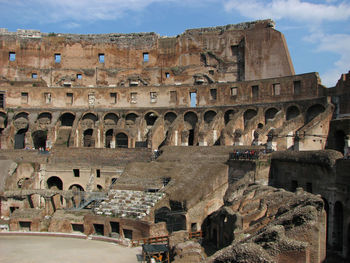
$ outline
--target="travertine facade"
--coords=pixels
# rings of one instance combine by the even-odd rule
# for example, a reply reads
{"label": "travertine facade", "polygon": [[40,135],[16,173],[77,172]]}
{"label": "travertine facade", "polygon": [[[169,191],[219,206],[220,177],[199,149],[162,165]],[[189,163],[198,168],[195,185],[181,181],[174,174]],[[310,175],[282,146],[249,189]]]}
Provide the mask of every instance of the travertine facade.
{"label": "travertine facade", "polygon": [[[298,203],[305,211],[292,210],[289,214],[279,209],[282,204],[268,200],[266,206],[263,196],[253,196],[251,192],[273,194],[277,189],[264,186],[251,187],[250,184],[270,185],[289,189],[288,180],[276,180],[284,177],[284,163],[276,166],[276,158],[265,153],[271,151],[323,151],[326,147],[336,149],[346,154],[350,145],[346,139],[349,107],[346,99],[349,93],[348,75],[343,75],[335,88],[325,89],[317,73],[295,74],[283,34],[274,29],[274,22],[270,20],[252,22],[211,28],[191,29],[175,37],[162,37],[154,33],[89,35],[48,34],[30,30],[19,30],[15,33],[0,30],[0,160],[2,168],[0,180],[0,198],[1,224],[12,230],[20,230],[77,233],[108,236],[122,240],[164,235],[180,230],[193,231],[208,230],[203,239],[220,249],[233,243],[243,246],[250,243],[272,262],[291,262],[297,255],[299,262],[320,262],[325,258],[326,240],[330,243],[341,238],[326,237],[324,208],[320,198],[307,194],[294,194],[284,191],[278,192],[282,200],[292,198],[291,206]],[[262,228],[268,235],[276,233],[282,238],[274,243],[275,249],[263,251],[256,244]],[[313,217],[290,229],[284,223],[297,214],[302,218],[310,210]],[[242,224],[223,225],[221,214],[240,216]],[[294,233],[299,229],[304,229],[313,226],[308,239]],[[277,253],[277,247],[291,239],[295,244]],[[244,158],[233,160],[228,157],[233,151],[240,152]],[[345,258],[347,251],[344,241],[340,254]],[[241,255],[242,251],[231,252],[231,258]],[[246,160],[252,152],[256,153],[254,160]],[[155,161],[160,149],[165,152]],[[330,226],[340,228],[339,221]],[[227,228],[231,230],[223,236],[222,231]],[[248,234],[253,236],[249,239],[242,239]],[[270,173],[270,168],[279,173]]]}

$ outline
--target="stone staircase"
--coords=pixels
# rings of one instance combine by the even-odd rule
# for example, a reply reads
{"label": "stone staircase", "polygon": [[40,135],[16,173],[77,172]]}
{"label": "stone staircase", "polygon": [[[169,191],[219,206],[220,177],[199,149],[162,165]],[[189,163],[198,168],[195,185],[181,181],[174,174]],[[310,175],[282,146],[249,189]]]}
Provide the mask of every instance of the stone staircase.
{"label": "stone staircase", "polygon": [[103,215],[119,217],[126,218],[131,218],[140,219],[144,217],[149,214],[151,209],[157,202],[163,198],[165,194],[160,192],[156,192],[156,193],[140,191],[126,190],[117,190],[113,189],[109,191],[109,199],[102,201],[100,205],[94,209],[94,213],[98,215]]}

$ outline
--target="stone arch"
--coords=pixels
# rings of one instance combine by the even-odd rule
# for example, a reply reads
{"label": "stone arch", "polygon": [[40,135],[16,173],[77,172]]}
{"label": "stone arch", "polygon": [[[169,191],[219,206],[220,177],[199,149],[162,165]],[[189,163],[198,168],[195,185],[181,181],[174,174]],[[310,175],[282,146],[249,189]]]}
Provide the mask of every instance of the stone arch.
{"label": "stone arch", "polygon": [[119,118],[119,116],[117,114],[113,113],[107,113],[104,117],[104,124],[107,125],[117,125]]}
{"label": "stone arch", "polygon": [[268,121],[274,119],[277,113],[278,113],[278,109],[277,109],[273,107],[268,109],[265,112],[265,123],[266,125]]}
{"label": "stone arch", "polygon": [[299,116],[300,112],[299,108],[293,105],[287,108],[286,115],[286,119],[287,121],[295,118],[298,116]]}
{"label": "stone arch", "polygon": [[212,122],[217,114],[215,111],[211,110],[207,111],[206,111],[204,115],[204,119],[205,123],[209,124],[210,123]]}
{"label": "stone arch", "polygon": [[113,129],[110,129],[106,131],[105,136],[105,147],[107,148],[111,148],[111,144],[113,140]]}
{"label": "stone arch", "polygon": [[22,118],[28,120],[28,115],[30,115],[26,112],[21,112],[17,114],[16,114],[14,118],[14,120],[16,120]]}
{"label": "stone arch", "polygon": [[94,142],[93,133],[93,129],[88,129],[84,131],[83,136],[83,147],[94,147],[95,143]]}
{"label": "stone arch", "polygon": [[194,129],[198,120],[198,117],[196,113],[192,111],[189,111],[184,114],[184,121],[186,122],[190,125],[192,129]]}
{"label": "stone arch", "polygon": [[25,135],[28,130],[28,128],[26,128],[18,130],[15,136],[14,149],[24,149],[25,147]]}
{"label": "stone arch", "polygon": [[257,111],[254,109],[247,109],[244,113],[243,118],[244,116],[244,125],[246,126],[249,120],[253,119],[257,114]]}
{"label": "stone arch", "polygon": [[84,115],[82,119],[83,121],[86,120],[90,120],[94,122],[95,123],[98,119],[97,115],[93,113],[90,112],[85,114]]}
{"label": "stone arch", "polygon": [[147,126],[153,126],[155,122],[158,117],[158,114],[154,113],[156,112],[150,111],[152,112],[148,112],[144,117]]}
{"label": "stone arch", "polygon": [[229,121],[233,119],[236,112],[234,111],[236,110],[231,109],[229,110],[227,110],[224,115],[225,125],[227,125]]}
{"label": "stone arch", "polygon": [[47,182],[47,188],[50,189],[54,188],[55,187],[59,190],[63,190],[63,184],[62,180],[58,177],[57,176],[53,176],[49,178],[48,177],[46,184]]}
{"label": "stone arch", "polygon": [[315,104],[311,106],[310,106],[307,111],[306,114],[306,123],[310,122],[312,120],[321,113],[324,112],[325,108],[323,105],[319,104]]}
{"label": "stone arch", "polygon": [[344,222],[343,213],[343,206],[341,202],[339,201],[337,201],[334,206],[334,221],[333,219],[334,225],[333,231],[334,235],[334,241],[333,246],[334,244],[334,249],[338,251],[342,251],[343,245],[343,220]]}
{"label": "stone arch", "polygon": [[116,135],[116,147],[124,148],[128,148],[128,138],[127,134],[126,134],[122,132],[121,132],[117,134]]}
{"label": "stone arch", "polygon": [[98,191],[103,191],[103,187],[100,185],[98,183],[96,187]]}
{"label": "stone arch", "polygon": [[65,112],[67,113],[62,114],[59,119],[61,123],[61,126],[69,126],[69,127],[73,126],[73,123],[75,119],[75,115],[69,112]]}
{"label": "stone arch", "polygon": [[136,121],[139,116],[137,114],[133,113],[128,113],[130,114],[127,114],[125,118],[127,126],[128,125],[135,125],[136,123]]}
{"label": "stone arch", "polygon": [[46,146],[47,136],[47,131],[39,130],[36,131],[32,133],[33,144],[35,149],[44,148],[45,150]]}
{"label": "stone arch", "polygon": [[69,189],[69,190],[76,191],[84,191],[84,189],[81,185],[77,184],[74,184],[70,186]]}
{"label": "stone arch", "polygon": [[173,112],[168,112],[164,115],[164,119],[166,123],[171,124],[174,122],[177,117],[177,114]]}
{"label": "stone arch", "polygon": [[338,151],[343,153],[344,154],[345,141],[346,135],[344,131],[342,130],[338,130],[334,132],[335,144],[335,149]]}
{"label": "stone arch", "polygon": [[43,112],[39,114],[37,120],[39,124],[50,124],[52,119],[52,114],[48,112]]}

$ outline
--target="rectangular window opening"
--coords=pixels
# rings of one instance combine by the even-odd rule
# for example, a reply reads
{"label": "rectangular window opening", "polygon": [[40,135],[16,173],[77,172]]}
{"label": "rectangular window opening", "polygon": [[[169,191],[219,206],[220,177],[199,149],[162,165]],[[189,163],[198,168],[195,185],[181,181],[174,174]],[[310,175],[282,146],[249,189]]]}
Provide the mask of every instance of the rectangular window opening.
{"label": "rectangular window opening", "polygon": [[72,224],[72,228],[73,232],[85,233],[84,232],[84,225],[82,224],[73,224],[72,222],[71,226]]}
{"label": "rectangular window opening", "polygon": [[258,99],[259,95],[259,86],[257,85],[253,86],[252,87],[252,98],[254,99]]}
{"label": "rectangular window opening", "polygon": [[14,52],[9,52],[9,60],[11,61],[15,61],[16,59],[16,53]]}
{"label": "rectangular window opening", "polygon": [[32,76],[31,74],[32,79],[37,79],[38,77],[37,73],[32,73]]}
{"label": "rectangular window opening", "polygon": [[5,95],[2,93],[0,93],[0,108],[4,108],[5,104]]}
{"label": "rectangular window opening", "polygon": [[80,177],[80,170],[78,169],[73,169],[74,177]]}
{"label": "rectangular window opening", "polygon": [[46,104],[50,104],[51,102],[51,93],[44,93],[44,97],[45,101]]}
{"label": "rectangular window opening", "polygon": [[166,72],[165,75],[166,78],[170,78],[170,73],[168,72]]}
{"label": "rectangular window opening", "polygon": [[100,173],[101,175],[100,170],[101,169],[97,169],[96,172],[96,177],[99,178],[100,178]]}
{"label": "rectangular window opening", "polygon": [[239,46],[237,45],[232,45],[231,48],[231,55],[234,56],[238,56],[238,54]]}
{"label": "rectangular window opening", "polygon": [[280,83],[276,83],[274,84],[273,85],[273,95],[275,96],[279,96],[280,94]]}
{"label": "rectangular window opening", "polygon": [[237,96],[237,94],[238,88],[236,87],[231,87],[230,91],[230,95],[233,97]]}
{"label": "rectangular window opening", "polygon": [[195,92],[190,92],[190,107],[196,107],[197,105],[197,93]]}
{"label": "rectangular window opening", "polygon": [[150,102],[152,103],[156,103],[157,101],[157,93],[155,92],[150,92]]}
{"label": "rectangular window opening", "polygon": [[104,63],[105,61],[105,54],[104,53],[100,53],[98,54],[99,62],[100,63]]}
{"label": "rectangular window opening", "polygon": [[143,54],[143,62],[148,62],[149,60],[149,53],[145,52]]}
{"label": "rectangular window opening", "polygon": [[61,54],[60,53],[57,53],[54,55],[55,63],[61,63]]}
{"label": "rectangular window opening", "polygon": [[119,228],[120,228],[119,222],[110,222],[111,230],[112,233],[116,233],[119,234],[120,232]]}
{"label": "rectangular window opening", "polygon": [[301,82],[300,80],[298,81],[294,81],[293,84],[294,91],[294,95],[300,95],[301,93]]}
{"label": "rectangular window opening", "polygon": [[132,237],[133,231],[128,229],[123,229],[124,238],[128,239],[132,239]]}
{"label": "rectangular window opening", "polygon": [[212,100],[216,100],[217,98],[217,89],[210,89],[210,99]]}
{"label": "rectangular window opening", "polygon": [[31,222],[25,221],[19,221],[19,224],[20,230],[29,231],[31,230]]}
{"label": "rectangular window opening", "polygon": [[73,104],[73,93],[66,93],[66,103],[69,104]]}
{"label": "rectangular window opening", "polygon": [[131,99],[130,102],[134,104],[137,103],[137,93],[133,92],[130,94]]}
{"label": "rectangular window opening", "polygon": [[102,235],[103,237],[104,233],[104,225],[102,224],[93,224],[93,225],[95,232],[96,235]]}
{"label": "rectangular window opening", "polygon": [[295,192],[298,187],[298,182],[296,180],[292,180],[291,183],[291,191],[294,192]]}
{"label": "rectangular window opening", "polygon": [[117,93],[110,93],[111,103],[112,104],[116,104],[117,102]]}
{"label": "rectangular window opening", "polygon": [[26,92],[22,92],[21,95],[21,103],[28,103],[28,93]]}
{"label": "rectangular window opening", "polygon": [[76,76],[77,80],[81,80],[82,78],[82,74],[77,74]]}
{"label": "rectangular window opening", "polygon": [[170,91],[170,103],[176,103],[177,101],[177,92],[175,91]]}

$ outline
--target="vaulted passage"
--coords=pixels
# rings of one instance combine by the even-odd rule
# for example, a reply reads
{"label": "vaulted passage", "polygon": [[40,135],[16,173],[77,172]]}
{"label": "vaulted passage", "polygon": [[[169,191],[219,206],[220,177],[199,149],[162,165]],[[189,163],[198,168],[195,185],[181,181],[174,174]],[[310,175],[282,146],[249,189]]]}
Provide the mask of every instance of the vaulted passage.
{"label": "vaulted passage", "polygon": [[225,125],[228,124],[229,121],[232,120],[233,120],[235,113],[235,111],[233,110],[227,110],[224,115]]}
{"label": "vaulted passage", "polygon": [[149,126],[153,126],[158,117],[154,112],[150,112],[146,114],[144,118],[145,118],[146,122],[146,125]]}
{"label": "vaulted passage", "polygon": [[84,131],[83,144],[84,147],[94,147],[95,145],[93,137],[93,131],[92,129],[88,129]]}
{"label": "vaulted passage", "polygon": [[245,111],[244,116],[244,123],[245,127],[247,125],[249,120],[253,119],[257,114],[257,111],[252,109],[247,109],[249,110]]}
{"label": "vaulted passage", "polygon": [[111,148],[111,144],[113,139],[113,130],[111,129],[106,132],[105,143],[105,147],[107,148]]}
{"label": "vaulted passage", "polygon": [[266,125],[268,121],[274,119],[278,111],[276,108],[272,108],[268,109],[265,113],[265,123]]}
{"label": "vaulted passage", "polygon": [[118,133],[116,136],[116,147],[124,148],[128,148],[128,136],[126,134],[122,133]]}
{"label": "vaulted passage", "polygon": [[69,113],[67,113],[63,114],[60,118],[61,124],[63,126],[73,126],[73,123],[75,119],[75,116],[73,114]]}
{"label": "vaulted passage", "polygon": [[286,114],[286,120],[290,120],[296,118],[298,115],[299,117],[300,111],[296,106],[291,106],[289,107],[288,108]]}
{"label": "vaulted passage", "polygon": [[169,125],[173,123],[173,122],[177,117],[177,115],[176,114],[172,112],[169,112],[165,114],[164,118],[165,122]]}
{"label": "vaulted passage", "polygon": [[45,131],[39,130],[32,133],[32,137],[35,150],[36,149],[43,148],[45,149],[46,147],[47,136],[47,132]]}
{"label": "vaulted passage", "polygon": [[211,123],[214,119],[216,115],[216,112],[214,111],[207,111],[204,115],[204,120],[207,124]]}
{"label": "vaulted passage", "polygon": [[63,190],[63,184],[62,180],[58,177],[57,176],[53,176],[49,178],[48,177],[47,184],[48,189],[50,189],[55,188],[59,190]]}
{"label": "vaulted passage", "polygon": [[15,138],[14,149],[24,149],[25,147],[25,135],[27,131],[27,127],[26,129],[21,129],[16,133]]}
{"label": "vaulted passage", "polygon": [[321,104],[318,104],[314,105],[309,108],[308,109],[306,115],[306,123],[310,122],[312,120],[321,113],[324,112],[325,109],[324,106],[320,105]]}

